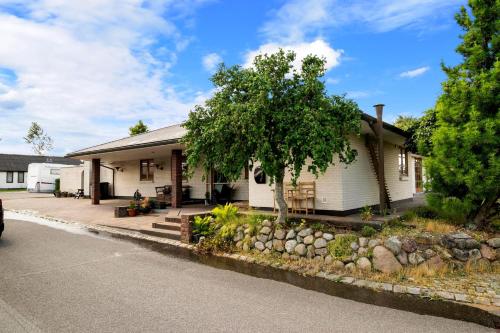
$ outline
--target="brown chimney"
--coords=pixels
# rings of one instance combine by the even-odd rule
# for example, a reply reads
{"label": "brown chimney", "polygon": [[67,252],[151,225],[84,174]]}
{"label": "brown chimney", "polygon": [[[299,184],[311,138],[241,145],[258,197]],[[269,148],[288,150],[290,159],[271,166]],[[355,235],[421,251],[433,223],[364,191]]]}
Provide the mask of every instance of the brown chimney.
{"label": "brown chimney", "polygon": [[379,189],[380,213],[384,212],[387,206],[385,194],[385,181],[384,158],[384,151],[383,128],[383,120],[382,120],[384,104],[377,104],[373,106],[376,108],[377,119],[377,126],[378,152],[378,159]]}

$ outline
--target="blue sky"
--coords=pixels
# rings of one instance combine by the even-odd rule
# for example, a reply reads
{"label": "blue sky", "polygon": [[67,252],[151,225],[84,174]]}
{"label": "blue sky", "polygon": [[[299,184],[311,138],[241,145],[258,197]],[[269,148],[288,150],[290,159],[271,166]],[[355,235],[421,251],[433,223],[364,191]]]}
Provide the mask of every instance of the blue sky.
{"label": "blue sky", "polygon": [[400,114],[417,116],[434,105],[445,77],[440,68],[440,61],[453,65],[461,60],[454,50],[458,44],[460,31],[452,17],[466,1],[409,0],[401,1],[377,0],[344,1],[336,0],[290,0],[223,1],[197,0],[178,1],[168,0],[147,1],[133,0],[40,0],[0,0],[0,120],[0,153],[31,153],[30,148],[22,139],[32,121],[38,121],[54,140],[55,147],[51,154],[61,154],[127,135],[128,128],[141,118],[153,129],[184,120],[189,110],[209,97],[213,88],[209,79],[218,63],[249,65],[255,54],[274,51],[281,47],[295,50],[300,58],[311,52],[326,57],[328,70],[325,77],[329,93],[346,94],[357,102],[364,111],[373,114],[372,104],[386,103],[385,120],[391,122]]}

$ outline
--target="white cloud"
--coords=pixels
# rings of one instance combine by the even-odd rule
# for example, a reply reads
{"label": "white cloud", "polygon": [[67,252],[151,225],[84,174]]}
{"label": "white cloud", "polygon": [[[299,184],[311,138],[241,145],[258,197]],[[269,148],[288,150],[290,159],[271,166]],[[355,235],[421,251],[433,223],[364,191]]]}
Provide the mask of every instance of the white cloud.
{"label": "white cloud", "polygon": [[206,55],[202,58],[202,62],[203,66],[206,70],[210,72],[214,72],[218,65],[223,61],[221,56],[216,53],[211,53]]}
{"label": "white cloud", "polygon": [[338,50],[334,49],[326,42],[320,39],[318,39],[312,42],[301,42],[293,44],[267,43],[260,46],[257,50],[253,50],[246,53],[245,58],[244,67],[250,67],[252,64],[255,57],[260,54],[271,54],[276,52],[281,48],[285,50],[293,50],[296,54],[296,58],[293,65],[296,69],[300,69],[302,61],[307,55],[313,54],[322,57],[326,58],[326,69],[328,70],[340,65],[340,60],[343,50]]}
{"label": "white cloud", "polygon": [[399,76],[403,78],[413,78],[422,75],[427,72],[430,68],[431,67],[425,66],[423,67],[422,67],[407,71],[400,73],[400,75]]}
{"label": "white cloud", "polygon": [[279,9],[273,13],[273,18],[264,24],[261,31],[266,39],[275,41],[290,42],[306,39],[312,35],[317,36],[324,29],[343,26],[351,24],[361,24],[374,32],[384,32],[404,27],[417,27],[421,29],[430,29],[433,25],[429,22],[441,24],[444,15],[451,19],[458,6],[466,2],[462,0],[407,0],[403,1],[387,0],[359,0],[354,2],[339,0],[293,0],[286,3]]}
{"label": "white cloud", "polygon": [[[3,8],[15,6],[24,15],[16,16],[0,10],[0,68],[7,68],[15,73],[15,82],[1,82],[0,91],[0,151],[29,152],[29,146],[20,144],[31,121],[38,121],[54,140],[56,154],[83,147],[128,134],[124,123],[135,121],[139,118],[147,119],[149,124],[160,126],[184,120],[187,113],[199,99],[195,96],[186,97],[166,82],[170,67],[175,64],[178,52],[187,45],[189,38],[184,37],[172,22],[164,18],[173,10],[185,10],[175,2],[167,0],[144,3],[136,0],[74,1],[46,0],[42,1],[2,1]],[[187,12],[195,8],[185,3]],[[156,39],[166,41],[161,45],[157,44]],[[187,1],[192,4],[200,1]]]}

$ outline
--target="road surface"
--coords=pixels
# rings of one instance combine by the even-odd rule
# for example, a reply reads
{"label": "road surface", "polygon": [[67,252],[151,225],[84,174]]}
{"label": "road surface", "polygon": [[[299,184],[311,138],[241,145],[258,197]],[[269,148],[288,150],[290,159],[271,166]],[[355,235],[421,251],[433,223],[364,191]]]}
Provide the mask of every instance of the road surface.
{"label": "road surface", "polygon": [[490,332],[494,330],[470,323],[422,315],[360,303],[298,288],[284,283],[252,277],[211,267],[147,250],[129,242],[98,237],[76,229],[68,231],[24,221],[7,220],[5,233],[0,242],[0,332],[244,332],[441,332]]}

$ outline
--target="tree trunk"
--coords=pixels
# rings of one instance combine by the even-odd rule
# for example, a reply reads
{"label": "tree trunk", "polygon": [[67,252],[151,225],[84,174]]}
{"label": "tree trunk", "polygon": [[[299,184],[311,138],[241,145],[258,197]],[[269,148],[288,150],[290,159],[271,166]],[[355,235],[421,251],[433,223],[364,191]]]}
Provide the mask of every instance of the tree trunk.
{"label": "tree trunk", "polygon": [[281,179],[276,179],[275,186],[275,194],[276,200],[278,207],[278,212],[277,223],[285,223],[288,211],[287,203],[284,197],[283,177],[279,178]]}

